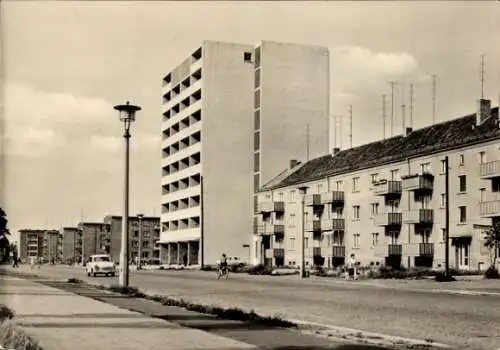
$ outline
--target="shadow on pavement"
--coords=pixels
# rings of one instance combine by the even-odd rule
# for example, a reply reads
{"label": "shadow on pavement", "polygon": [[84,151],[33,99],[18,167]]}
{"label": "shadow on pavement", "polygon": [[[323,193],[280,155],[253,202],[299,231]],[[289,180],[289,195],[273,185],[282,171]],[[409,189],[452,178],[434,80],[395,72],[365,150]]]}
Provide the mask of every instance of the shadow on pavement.
{"label": "shadow on pavement", "polygon": [[101,328],[122,329],[176,329],[180,328],[178,325],[165,323],[151,322],[146,321],[144,322],[114,322],[96,323],[58,322],[35,322],[37,323],[19,321],[15,323],[23,327],[34,328],[52,328],[56,329],[69,328],[96,328],[103,329]]}
{"label": "shadow on pavement", "polygon": [[355,344],[340,344],[342,345],[337,345],[325,347],[319,346],[320,347],[298,346],[293,346],[275,347],[271,350],[324,350],[328,349],[343,350],[392,350],[395,348],[390,348],[371,345]]}
{"label": "shadow on pavement", "polygon": [[146,317],[140,314],[118,313],[108,313],[98,314],[92,313],[84,314],[80,313],[74,314],[63,314],[65,315],[57,314],[19,314],[15,317],[22,318],[32,317],[35,318],[65,318],[98,319],[102,318],[113,319],[138,319]]}

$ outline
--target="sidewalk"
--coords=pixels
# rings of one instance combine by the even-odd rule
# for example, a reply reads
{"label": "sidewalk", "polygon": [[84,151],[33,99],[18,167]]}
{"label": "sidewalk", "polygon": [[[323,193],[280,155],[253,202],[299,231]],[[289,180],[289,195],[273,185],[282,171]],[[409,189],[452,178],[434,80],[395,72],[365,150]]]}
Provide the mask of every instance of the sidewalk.
{"label": "sidewalk", "polygon": [[185,328],[177,324],[149,317],[88,298],[37,283],[9,276],[0,276],[1,291],[0,296],[0,304],[5,304],[15,312],[15,321],[27,335],[37,340],[44,350],[106,350],[149,349],[153,350],[202,349],[209,350],[224,349],[231,350],[258,349],[255,346],[195,329]]}

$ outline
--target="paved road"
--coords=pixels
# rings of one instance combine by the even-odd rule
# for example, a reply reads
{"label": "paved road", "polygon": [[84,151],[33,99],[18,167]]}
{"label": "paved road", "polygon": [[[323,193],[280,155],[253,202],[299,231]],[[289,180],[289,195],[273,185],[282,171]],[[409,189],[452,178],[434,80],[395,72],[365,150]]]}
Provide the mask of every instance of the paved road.
{"label": "paved road", "polygon": [[[325,283],[311,280],[299,281],[293,278],[271,277],[260,277],[234,274],[227,280],[215,280],[215,274],[196,271],[141,271],[131,273],[131,285],[138,286],[166,295],[182,297],[188,300],[226,306],[235,306],[254,310],[259,313],[280,314],[290,318],[411,338],[427,339],[452,345],[457,348],[470,349],[498,350],[500,344],[500,297],[496,295],[456,295],[402,288],[387,288],[379,286],[375,283]],[[69,267],[44,267],[39,270],[35,268],[34,273],[62,278],[75,277],[87,279],[82,270]],[[116,283],[118,278],[89,278],[104,283]]]}

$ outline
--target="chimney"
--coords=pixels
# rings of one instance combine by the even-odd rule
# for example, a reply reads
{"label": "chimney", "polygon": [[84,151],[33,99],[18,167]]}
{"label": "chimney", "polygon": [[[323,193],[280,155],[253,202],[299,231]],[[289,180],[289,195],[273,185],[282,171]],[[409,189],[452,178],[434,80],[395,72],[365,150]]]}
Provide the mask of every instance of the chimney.
{"label": "chimney", "polygon": [[296,168],[295,167],[299,164],[301,163],[297,160],[296,159],[292,159],[291,161],[290,159],[290,169]]}
{"label": "chimney", "polygon": [[334,156],[336,155],[340,152],[340,148],[336,147],[334,148],[333,149],[332,155]]}
{"label": "chimney", "polygon": [[491,100],[485,99],[479,99],[478,102],[477,106],[476,119],[476,125],[480,125],[487,119],[491,116]]}
{"label": "chimney", "polygon": [[412,132],[413,131],[412,127],[406,127],[406,136],[409,136]]}

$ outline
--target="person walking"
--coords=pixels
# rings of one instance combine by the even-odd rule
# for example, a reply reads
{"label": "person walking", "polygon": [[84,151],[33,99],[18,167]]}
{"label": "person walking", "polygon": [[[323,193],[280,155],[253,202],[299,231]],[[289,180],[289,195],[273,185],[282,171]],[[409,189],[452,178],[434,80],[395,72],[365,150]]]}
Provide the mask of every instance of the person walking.
{"label": "person walking", "polygon": [[347,262],[347,267],[346,280],[358,279],[357,278],[356,267],[356,263],[355,254],[351,254],[350,257]]}

